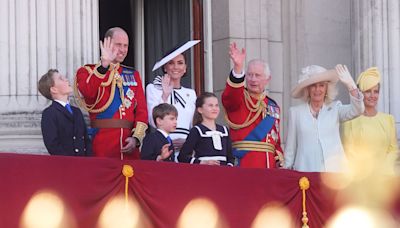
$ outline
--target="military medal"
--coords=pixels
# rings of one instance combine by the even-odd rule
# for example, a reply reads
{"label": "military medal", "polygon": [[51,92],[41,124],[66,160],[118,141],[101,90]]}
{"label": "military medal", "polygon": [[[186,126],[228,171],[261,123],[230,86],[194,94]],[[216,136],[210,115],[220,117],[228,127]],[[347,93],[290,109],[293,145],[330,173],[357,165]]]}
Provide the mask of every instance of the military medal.
{"label": "military medal", "polygon": [[273,117],[277,119],[279,119],[279,108],[271,105],[268,105],[268,114]]}
{"label": "military medal", "polygon": [[130,107],[132,103],[130,100],[126,99],[124,99],[124,105],[126,108],[130,108]]}
{"label": "military medal", "polygon": [[123,79],[119,73],[117,71],[114,75],[114,77],[118,83],[119,82],[122,80],[123,82]]}
{"label": "military medal", "polygon": [[136,82],[133,74],[127,74],[126,77],[126,86],[137,86],[137,82]]}
{"label": "military medal", "polygon": [[275,111],[276,109],[275,114],[276,117],[274,118],[279,119],[280,117],[280,111],[279,107],[275,107]]}
{"label": "military medal", "polygon": [[280,130],[279,127],[278,120],[275,120],[275,127],[277,132],[281,131]]}
{"label": "military medal", "polygon": [[275,142],[276,140],[277,142],[277,137],[278,139],[277,134],[275,130],[272,130],[271,132],[271,136]]}
{"label": "military medal", "polygon": [[272,114],[274,118],[278,118],[278,116],[277,112],[276,107],[272,106],[271,107],[273,111],[273,114]]}
{"label": "military medal", "polygon": [[126,93],[126,96],[131,100],[134,98],[135,94],[130,88],[129,88]]}
{"label": "military medal", "polygon": [[123,84],[125,86],[137,86],[137,83],[134,77],[134,76],[133,72],[129,71],[123,71],[123,81],[124,79]]}
{"label": "military medal", "polygon": [[130,83],[131,81],[131,86],[137,86],[137,83],[135,79],[133,74],[130,75],[131,78]]}
{"label": "military medal", "polygon": [[128,85],[128,81],[125,74],[124,73],[122,74],[123,78],[123,86],[127,86]]}
{"label": "military medal", "polygon": [[127,79],[128,83],[127,82],[128,86],[132,86],[132,75],[127,75]]}
{"label": "military medal", "polygon": [[273,108],[271,105],[268,105],[267,108],[267,114],[272,117],[274,117]]}

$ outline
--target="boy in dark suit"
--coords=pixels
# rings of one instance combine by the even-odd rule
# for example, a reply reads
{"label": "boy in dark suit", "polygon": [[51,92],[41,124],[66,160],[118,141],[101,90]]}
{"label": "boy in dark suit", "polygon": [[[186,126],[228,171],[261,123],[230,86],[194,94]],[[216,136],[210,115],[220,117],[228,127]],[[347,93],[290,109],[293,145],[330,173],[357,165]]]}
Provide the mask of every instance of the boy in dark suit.
{"label": "boy in dark suit", "polygon": [[41,127],[44,143],[48,151],[52,155],[79,156],[90,156],[92,153],[90,141],[88,137],[86,125],[84,121],[83,115],[80,109],[69,104],[68,100],[68,96],[72,93],[72,89],[67,78],[62,75],[55,69],[50,69],[47,73],[42,76],[38,84],[38,89],[41,94],[48,99],[52,100],[52,104],[44,110],[42,114]]}
{"label": "boy in dark suit", "polygon": [[154,132],[146,135],[143,141],[143,144],[141,150],[141,159],[144,160],[169,161],[174,161],[174,147],[171,139],[169,136],[170,133],[175,131],[177,124],[177,115],[178,117],[177,109],[172,105],[166,103],[162,103],[153,108],[152,114],[154,122],[157,128],[158,129]]}

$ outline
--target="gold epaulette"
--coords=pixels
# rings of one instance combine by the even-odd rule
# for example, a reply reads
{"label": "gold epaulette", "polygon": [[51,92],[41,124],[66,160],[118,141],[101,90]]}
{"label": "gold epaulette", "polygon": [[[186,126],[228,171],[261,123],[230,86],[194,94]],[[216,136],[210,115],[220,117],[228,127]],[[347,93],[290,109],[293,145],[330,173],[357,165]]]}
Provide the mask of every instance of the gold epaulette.
{"label": "gold epaulette", "polygon": [[[121,79],[121,77],[115,77],[115,75],[118,71],[120,64],[110,64],[108,71],[111,71],[107,81],[101,83],[98,89],[98,94],[94,103],[92,104],[87,104],[84,99],[79,92],[77,78],[75,75],[74,86],[74,95],[76,99],[79,106],[85,110],[90,113],[100,113],[105,111],[109,107],[113,100],[115,93],[115,85],[119,85],[118,86],[120,93],[121,100],[124,107],[124,97]],[[103,80],[106,74],[100,74],[97,70],[101,63],[95,64],[97,65],[92,64],[88,64],[83,67],[88,71],[88,78],[86,79],[86,83],[89,83],[90,79],[93,75]],[[111,86],[110,95],[106,103],[102,107],[95,109],[95,106],[100,102],[104,95],[105,91],[105,87]]]}
{"label": "gold epaulette", "polygon": [[83,67],[89,72],[89,76],[87,81],[88,83],[88,81],[92,75],[94,75],[99,78],[102,79],[104,79],[106,74],[102,74],[99,72],[97,70],[98,67],[101,66],[101,62],[97,63],[99,64],[87,64]]}

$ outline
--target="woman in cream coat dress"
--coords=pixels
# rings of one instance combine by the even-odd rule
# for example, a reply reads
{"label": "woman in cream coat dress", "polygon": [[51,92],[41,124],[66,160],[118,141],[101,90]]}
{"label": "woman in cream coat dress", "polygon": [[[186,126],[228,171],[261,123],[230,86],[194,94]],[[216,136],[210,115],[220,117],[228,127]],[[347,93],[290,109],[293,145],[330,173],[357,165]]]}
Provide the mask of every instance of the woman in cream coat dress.
{"label": "woman in cream coat dress", "polygon": [[[346,66],[337,65],[336,70],[327,70],[321,66],[312,65],[303,69],[298,83],[292,92],[292,97],[297,98],[302,98],[304,102],[297,106],[291,107],[289,111],[289,120],[287,140],[285,150],[285,168],[306,172],[338,172],[345,171],[347,166],[347,162],[341,141],[339,127],[341,122],[353,119],[361,114],[364,110],[363,95],[357,88]],[[348,88],[350,95],[350,104],[344,105],[339,101],[334,101],[337,93],[336,88],[336,83],[338,79]]]}

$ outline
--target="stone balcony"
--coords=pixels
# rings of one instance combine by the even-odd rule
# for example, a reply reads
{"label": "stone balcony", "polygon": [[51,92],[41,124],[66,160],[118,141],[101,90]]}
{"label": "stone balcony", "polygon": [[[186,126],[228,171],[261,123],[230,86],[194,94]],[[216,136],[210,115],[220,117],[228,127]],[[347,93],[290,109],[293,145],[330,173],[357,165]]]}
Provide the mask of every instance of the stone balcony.
{"label": "stone balcony", "polygon": [[25,153],[32,154],[48,154],[46,149],[43,143],[40,126],[41,114],[40,112],[12,112],[0,114],[0,151],[5,152]]}

